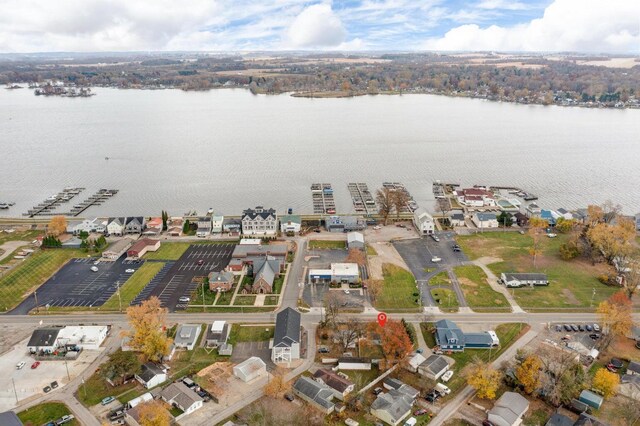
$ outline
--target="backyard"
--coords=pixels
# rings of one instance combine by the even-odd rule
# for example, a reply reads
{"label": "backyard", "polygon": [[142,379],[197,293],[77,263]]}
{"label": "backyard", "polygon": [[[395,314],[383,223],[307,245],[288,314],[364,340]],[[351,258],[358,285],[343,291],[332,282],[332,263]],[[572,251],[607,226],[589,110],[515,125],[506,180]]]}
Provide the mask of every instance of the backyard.
{"label": "backyard", "polygon": [[529,251],[532,246],[532,237],[514,232],[493,232],[468,236],[460,236],[457,240],[467,255],[472,259],[485,258],[489,268],[498,276],[503,272],[532,272],[547,273],[550,282],[549,286],[542,287],[513,289],[513,294],[519,305],[526,309],[569,308],[584,310],[596,305],[616,292],[617,288],[604,285],[598,281],[597,276],[610,271],[609,267],[602,263],[594,265],[583,259],[564,261],[559,255],[559,246],[567,240],[568,235],[559,235],[555,238],[540,237],[540,253],[537,257],[535,269],[533,265],[533,258]]}
{"label": "backyard", "polygon": [[[162,262],[145,262],[120,288],[120,294],[121,304],[124,309],[130,305],[131,301],[138,295],[157,273],[161,270],[164,265]],[[102,307],[102,310],[115,310],[120,307],[120,303],[117,292],[109,298]]]}
{"label": "backyard", "polygon": [[80,385],[76,394],[76,398],[84,405],[89,407],[98,404],[104,398],[110,396],[117,397],[137,387],[138,381],[132,380],[125,384],[113,387],[101,376],[98,370],[81,385]]}
{"label": "backyard", "polygon": [[274,326],[256,326],[237,324],[233,324],[228,341],[230,344],[234,344],[238,342],[246,342],[267,341],[273,337],[274,331]]}
{"label": "backyard", "polygon": [[458,266],[454,270],[465,296],[466,301],[471,308],[486,311],[502,311],[511,309],[504,295],[493,290],[487,281],[486,275],[480,267],[473,265]]}
{"label": "backyard", "polygon": [[310,240],[309,243],[309,249],[346,249],[346,241],[342,240],[338,241],[326,240]]}
{"label": "backyard", "polygon": [[402,311],[406,312],[413,311],[417,311],[419,307],[417,290],[415,280],[412,274],[408,271],[395,265],[389,264],[383,264],[383,271],[384,281],[379,295],[377,296],[375,305],[377,309],[391,311]]}
{"label": "backyard", "polygon": [[[66,415],[71,414],[71,412],[65,404],[57,402],[49,402],[47,403],[42,403],[18,413],[17,415],[23,424],[37,426],[43,425],[57,420]],[[74,419],[64,425],[75,426],[80,425],[78,419]]]}

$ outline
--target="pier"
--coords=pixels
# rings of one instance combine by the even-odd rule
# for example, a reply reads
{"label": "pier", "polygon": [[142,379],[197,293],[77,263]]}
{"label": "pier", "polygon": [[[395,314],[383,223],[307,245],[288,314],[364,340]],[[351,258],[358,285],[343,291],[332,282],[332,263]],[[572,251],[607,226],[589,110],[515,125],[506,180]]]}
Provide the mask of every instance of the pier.
{"label": "pier", "polygon": [[398,182],[383,182],[383,187],[388,189],[388,190],[393,192],[397,191],[401,191],[405,193],[408,199],[408,200],[404,207],[401,209],[401,213],[406,212],[410,213],[416,210],[418,206],[411,195],[403,184]]}
{"label": "pier", "polygon": [[74,205],[70,212],[65,214],[71,216],[77,216],[90,207],[100,205],[118,193],[118,189],[100,189],[94,194],[78,205]]}
{"label": "pier", "polygon": [[375,200],[371,194],[366,183],[348,183],[348,189],[350,193],[355,211],[358,213],[363,213],[370,215],[377,213],[377,206]]}
{"label": "pier", "polygon": [[77,188],[69,187],[62,190],[62,191],[48,198],[23,214],[23,216],[33,217],[38,216],[42,216],[55,215],[54,210],[61,205],[69,201],[85,189],[79,187]]}
{"label": "pier", "polygon": [[500,186],[491,186],[489,190],[495,191],[493,192],[502,190],[506,191],[510,194],[515,195],[521,198],[526,201],[533,201],[538,200],[538,197],[535,195],[525,191],[520,188],[516,187]]}
{"label": "pier", "polygon": [[313,183],[311,186],[313,208],[314,214],[336,214],[336,207],[333,195],[333,190],[330,183]]}

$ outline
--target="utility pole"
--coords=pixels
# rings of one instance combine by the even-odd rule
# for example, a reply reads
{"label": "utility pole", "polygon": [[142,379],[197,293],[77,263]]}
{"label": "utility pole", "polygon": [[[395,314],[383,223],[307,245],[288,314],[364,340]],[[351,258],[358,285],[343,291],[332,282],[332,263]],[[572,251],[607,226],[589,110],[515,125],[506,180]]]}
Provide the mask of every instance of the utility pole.
{"label": "utility pole", "polygon": [[116,283],[117,287],[117,291],[119,303],[119,312],[122,312],[122,305],[120,289],[120,286],[119,279]]}
{"label": "utility pole", "polygon": [[592,296],[591,300],[590,307],[593,307],[594,299],[595,299],[596,291],[595,286],[593,289]]}
{"label": "utility pole", "polygon": [[204,313],[206,309],[205,306],[205,297],[204,280],[201,285],[202,285],[202,293],[203,307],[203,311]]}
{"label": "utility pole", "polygon": [[36,307],[36,311],[39,312],[38,306],[37,291],[38,290],[34,290],[34,295]]}
{"label": "utility pole", "polygon": [[16,404],[18,404],[18,398],[14,380],[12,377],[12,381],[14,393],[16,401]]}
{"label": "utility pole", "polygon": [[71,381],[69,372],[68,367],[67,360],[65,360],[65,365],[68,378],[69,381]]}

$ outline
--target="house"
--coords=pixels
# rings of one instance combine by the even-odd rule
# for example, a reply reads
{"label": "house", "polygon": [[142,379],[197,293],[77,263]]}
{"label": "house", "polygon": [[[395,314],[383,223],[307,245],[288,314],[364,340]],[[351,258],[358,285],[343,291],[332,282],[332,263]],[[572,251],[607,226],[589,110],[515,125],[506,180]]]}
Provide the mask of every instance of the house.
{"label": "house", "polygon": [[125,254],[134,241],[128,238],[124,238],[117,241],[110,245],[107,249],[103,251],[102,255],[102,259],[105,260],[115,261]]}
{"label": "house", "polygon": [[435,233],[435,223],[433,217],[429,214],[425,208],[421,207],[413,211],[413,223],[420,235],[427,235]]}
{"label": "house", "polygon": [[577,352],[582,355],[591,357],[594,359],[599,355],[599,351],[595,349],[596,345],[596,341],[592,339],[586,334],[579,334],[574,337],[571,341],[567,342],[567,347]]}
{"label": "house", "polygon": [[67,232],[78,236],[81,232],[85,232],[89,233],[93,232],[97,232],[96,228],[98,227],[99,223],[97,217],[91,220],[87,219],[80,221],[69,221],[67,225]]}
{"label": "house", "polygon": [[23,423],[13,411],[8,411],[6,412],[0,412],[0,425],[5,426],[23,426]]}
{"label": "house", "polygon": [[455,352],[464,351],[465,348],[491,348],[499,345],[499,339],[494,331],[490,331],[474,333],[465,333],[460,330],[456,324],[449,320],[440,320],[436,322],[436,328],[435,339],[437,343],[442,351],[450,351]]}
{"label": "house", "polygon": [[159,240],[147,238],[142,238],[135,242],[127,251],[127,258],[134,260],[142,258],[148,251],[156,252],[159,249],[161,244]]}
{"label": "house", "polygon": [[172,217],[168,220],[167,227],[167,234],[170,236],[177,237],[182,236],[184,223],[183,218],[179,217]]}
{"label": "house", "polygon": [[193,412],[202,407],[204,400],[192,389],[188,387],[182,382],[174,382],[164,389],[160,394],[160,398],[169,404],[182,410],[185,415]]}
{"label": "house", "polygon": [[627,367],[626,374],[629,375],[640,375],[640,362],[632,361],[630,361]]}
{"label": "house", "polygon": [[439,355],[433,354],[428,357],[425,361],[421,363],[417,369],[418,373],[432,380],[436,381],[449,369],[449,365],[446,359]]}
{"label": "house", "polygon": [[574,426],[610,426],[610,425],[606,423],[601,421],[595,417],[586,413],[581,413],[578,419],[574,424]]}
{"label": "house", "polygon": [[498,228],[498,222],[497,217],[495,213],[487,212],[475,212],[472,217],[472,221],[477,227],[482,229],[493,228]]}
{"label": "house", "polygon": [[230,291],[233,285],[234,281],[234,276],[232,272],[228,271],[224,271],[216,272],[209,272],[208,279],[208,285],[210,291],[218,291],[223,292]]}
{"label": "house", "polygon": [[258,378],[267,373],[266,368],[266,364],[258,357],[254,356],[249,358],[241,363],[233,367],[233,374],[242,381],[246,383]]}
{"label": "house", "polygon": [[124,235],[125,223],[125,217],[113,217],[108,219],[106,229],[107,234],[114,236],[120,236]]}
{"label": "house", "polygon": [[580,394],[578,400],[596,409],[600,409],[601,406],[604,401],[603,397],[591,391],[584,389]]}
{"label": "house", "polygon": [[207,328],[206,343],[206,347],[217,347],[221,345],[226,343],[230,332],[229,324],[225,321],[214,321],[211,326]]}
{"label": "house", "polygon": [[273,341],[271,346],[272,352],[271,360],[275,363],[289,363],[300,358],[300,347],[301,333],[300,329],[301,317],[300,313],[291,308],[287,308],[276,314],[276,322]]}
{"label": "house", "polygon": [[363,250],[365,249],[365,245],[364,236],[362,233],[358,232],[349,232],[347,235],[347,245],[348,249],[358,249]]}
{"label": "house", "polygon": [[636,401],[640,401],[640,375],[634,374],[635,375],[628,374],[624,374],[621,378],[620,384],[618,388],[618,393]]}
{"label": "house", "polygon": [[140,234],[144,231],[145,227],[145,221],[144,217],[127,217],[125,221],[124,232],[126,234]]}
{"label": "house", "polygon": [[493,407],[488,413],[488,420],[495,426],[518,426],[522,421],[522,417],[527,411],[529,407],[529,401],[520,394],[513,392],[505,392],[496,402]]}
{"label": "house", "polygon": [[231,260],[228,265],[228,269],[237,273],[243,270],[247,266],[252,267],[254,271],[258,269],[255,264],[262,262],[267,258],[272,258],[279,259],[280,272],[283,272],[286,261],[286,257],[288,253],[288,247],[284,244],[276,244],[262,245],[258,243],[254,244],[238,244],[234,249]]}
{"label": "house", "polygon": [[228,234],[236,235],[240,233],[242,227],[242,223],[241,219],[231,218],[224,218],[223,221],[223,232],[230,233]]}
{"label": "house", "polygon": [[245,235],[275,235],[277,231],[278,218],[275,210],[271,208],[270,209],[266,209],[261,206],[258,206],[254,209],[248,209],[244,210],[241,218],[242,224],[242,233]]}
{"label": "house", "polygon": [[466,226],[465,216],[464,215],[462,211],[458,210],[450,212],[449,217],[449,221],[451,226],[454,227],[462,227]]}
{"label": "house", "polygon": [[520,212],[514,214],[514,218],[516,223],[519,227],[525,227],[528,225],[529,221],[529,217],[526,215]]}
{"label": "house", "polygon": [[197,220],[197,225],[196,236],[201,238],[206,237],[211,234],[212,224],[211,217],[207,216],[203,217],[199,217]]}
{"label": "house", "polygon": [[361,358],[353,357],[339,357],[338,360],[338,370],[371,370],[371,359],[367,358],[359,357]]}
{"label": "house", "polygon": [[477,187],[472,188],[465,188],[454,191],[457,201],[461,204],[470,207],[474,207],[495,206],[496,202],[493,193],[483,188]]}
{"label": "house", "polygon": [[280,261],[275,259],[266,258],[259,263],[254,262],[253,269],[254,267],[254,278],[251,290],[252,293],[257,294],[268,294],[273,292],[274,279],[279,276],[280,268]]}
{"label": "house", "polygon": [[549,285],[549,281],[547,275],[542,273],[501,273],[500,279],[500,283],[504,285],[509,288],[513,287],[534,286],[545,286]]}
{"label": "house", "polygon": [[355,384],[349,380],[328,369],[319,369],[313,374],[316,381],[329,387],[333,392],[335,397],[344,402],[346,396],[355,389]]}
{"label": "house", "polygon": [[407,362],[405,366],[405,369],[412,372],[418,372],[418,367],[427,359],[420,353],[416,353],[407,358]]}
{"label": "house", "polygon": [[293,233],[295,234],[300,232],[302,221],[301,216],[297,215],[285,215],[280,218],[280,228],[281,232],[286,234],[289,233]]}
{"label": "house", "polygon": [[212,233],[216,233],[218,234],[223,232],[223,230],[224,216],[212,216],[211,219],[211,231]]}
{"label": "house", "polygon": [[162,232],[163,223],[162,218],[158,217],[150,219],[147,223],[142,235],[150,237],[159,237]]}
{"label": "house", "polygon": [[386,377],[383,381],[383,387],[386,389],[391,390],[393,389],[400,392],[410,398],[414,400],[419,396],[419,391],[411,386],[406,384],[399,380],[390,377]]}
{"label": "house", "polygon": [[335,405],[332,401],[334,394],[329,387],[310,378],[305,376],[302,376],[295,382],[292,389],[293,393],[310,404],[310,405],[326,414],[332,413],[335,409]]}
{"label": "house", "polygon": [[27,348],[31,354],[42,352],[49,353],[54,351],[58,346],[57,337],[63,327],[47,327],[34,330],[28,343],[27,344]]}
{"label": "house", "polygon": [[168,377],[167,374],[167,370],[163,367],[151,362],[147,362],[141,366],[141,372],[135,375],[136,380],[143,385],[146,389],[150,389],[166,381]]}
{"label": "house", "polygon": [[525,207],[525,212],[526,216],[530,218],[533,217],[539,217],[541,213],[541,208],[535,203],[531,203]]}
{"label": "house", "polygon": [[359,216],[338,216],[334,215],[329,217],[325,220],[325,227],[327,231],[332,232],[340,232],[361,231],[365,229],[367,225],[365,219]]}
{"label": "house", "polygon": [[570,220],[574,218],[574,216],[571,212],[566,209],[562,208],[558,208],[557,212],[560,216],[561,217],[566,220]]}
{"label": "house", "polygon": [[173,344],[177,348],[185,348],[188,350],[193,350],[198,340],[199,335],[201,330],[201,325],[199,324],[196,325],[192,324],[181,324],[177,329]]}
{"label": "house", "polygon": [[371,414],[387,424],[395,426],[399,424],[404,418],[410,415],[414,400],[402,393],[394,389],[386,393],[380,393],[371,405],[370,410]]}
{"label": "house", "polygon": [[552,227],[555,226],[557,214],[553,214],[556,213],[550,210],[546,210],[542,209],[540,213],[540,218],[544,220],[548,223],[548,225]]}
{"label": "house", "polygon": [[574,424],[574,420],[566,416],[559,413],[554,413],[550,418],[545,425],[546,426],[573,426]]}

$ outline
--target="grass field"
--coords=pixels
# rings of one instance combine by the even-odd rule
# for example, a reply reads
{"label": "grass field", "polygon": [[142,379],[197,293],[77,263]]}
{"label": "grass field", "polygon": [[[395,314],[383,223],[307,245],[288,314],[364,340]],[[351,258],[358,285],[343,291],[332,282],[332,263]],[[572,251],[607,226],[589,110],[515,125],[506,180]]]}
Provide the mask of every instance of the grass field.
{"label": "grass field", "polygon": [[42,284],[71,258],[78,257],[86,257],[86,253],[75,249],[48,249],[46,250],[39,250],[34,253],[21,264],[10,271],[0,279],[0,312],[8,310],[12,308],[24,299],[31,291]]}
{"label": "grass field", "polygon": [[434,276],[429,280],[429,285],[433,286],[440,285],[444,285],[448,286],[451,285],[451,280],[450,280],[447,272],[446,271],[442,271]]}
{"label": "grass field", "polygon": [[310,240],[309,243],[309,249],[346,249],[346,241],[342,241],[320,240]]}
{"label": "grass field", "polygon": [[267,305],[277,305],[278,301],[278,296],[266,296],[264,304]]}
{"label": "grass field", "polygon": [[[164,265],[162,262],[146,262],[120,287],[120,297],[123,309],[126,309],[135,298],[144,288],[155,275],[161,270]],[[106,310],[110,309],[117,310],[119,307],[119,303],[118,294],[113,294],[102,307],[102,310]]]}
{"label": "grass field", "polygon": [[509,310],[510,308],[508,301],[504,295],[493,290],[487,281],[486,273],[479,267],[474,265],[458,266],[454,270],[465,296],[466,300],[470,308],[481,308],[485,311],[491,308],[498,308],[497,311]]}
{"label": "grass field", "polygon": [[237,295],[237,296],[234,302],[234,307],[235,305],[240,306],[253,306],[255,302],[256,296],[254,295]]}
{"label": "grass field", "polygon": [[420,323],[420,330],[422,334],[426,344],[429,348],[432,348],[436,346],[435,336],[434,335],[430,330],[431,329],[435,326],[435,323]]}
{"label": "grass field", "polygon": [[43,234],[43,231],[33,230],[28,231],[8,233],[4,232],[0,232],[0,245],[2,245],[6,242],[11,241],[25,241],[30,242],[36,239],[39,235]]}
{"label": "grass field", "polygon": [[444,312],[458,312],[459,304],[456,295],[454,291],[450,289],[439,288],[437,289],[432,289],[431,294],[436,302],[437,306]]}
{"label": "grass field", "polygon": [[92,376],[85,380],[85,383],[81,385],[76,393],[76,398],[84,405],[88,407],[100,403],[100,401],[106,397],[111,396],[117,397],[135,388],[138,382],[134,380],[126,384],[114,387],[110,385],[101,377],[99,372],[95,372]]}
{"label": "grass field", "polygon": [[189,242],[163,242],[158,250],[154,252],[147,252],[144,257],[145,259],[154,260],[178,260],[184,253],[189,247],[193,243]]}
{"label": "grass field", "polygon": [[274,326],[254,326],[237,324],[233,324],[229,337],[228,342],[232,344],[240,342],[244,342],[267,341],[273,337],[274,333]]}
{"label": "grass field", "polygon": [[[21,412],[17,414],[23,424],[39,426],[57,420],[63,416],[71,413],[70,409],[65,404],[57,402],[51,402],[47,403],[42,403]],[[66,425],[71,426],[81,425],[80,423],[76,418],[70,422],[64,424]]]}
{"label": "grass field", "polygon": [[565,308],[576,308],[583,310],[590,308],[593,294],[595,288],[594,306],[617,291],[617,288],[604,285],[596,279],[599,274],[610,272],[610,267],[604,264],[593,265],[588,261],[581,259],[565,261],[559,257],[559,246],[567,240],[568,235],[560,235],[553,239],[542,236],[540,242],[541,254],[537,257],[535,269],[533,265],[533,259],[529,252],[533,242],[530,236],[512,232],[494,232],[467,236],[460,236],[457,240],[467,255],[473,260],[486,255],[500,260],[488,266],[498,276],[503,272],[534,272],[547,273],[551,285],[544,287],[514,289],[513,293],[519,305],[526,309]]}
{"label": "grass field", "polygon": [[377,297],[375,305],[377,309],[390,311],[397,310],[418,310],[419,306],[418,296],[413,296],[417,291],[415,280],[412,274],[408,271],[395,265],[389,264],[383,264],[383,270],[384,282],[379,296]]}
{"label": "grass field", "polygon": [[366,247],[366,254],[370,256],[375,256],[377,255],[377,251],[370,245],[367,244]]}

